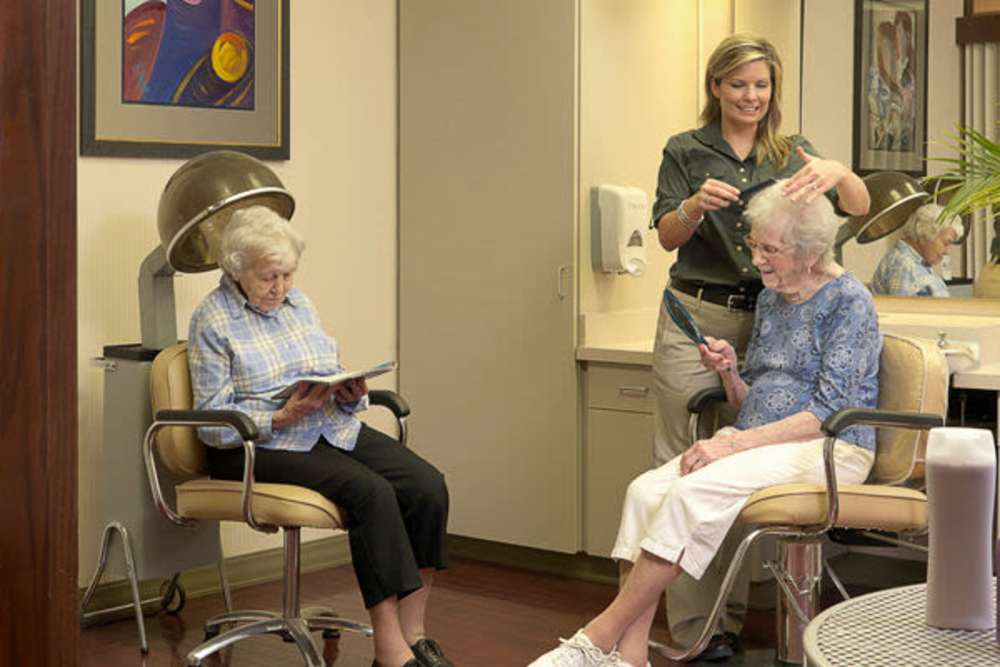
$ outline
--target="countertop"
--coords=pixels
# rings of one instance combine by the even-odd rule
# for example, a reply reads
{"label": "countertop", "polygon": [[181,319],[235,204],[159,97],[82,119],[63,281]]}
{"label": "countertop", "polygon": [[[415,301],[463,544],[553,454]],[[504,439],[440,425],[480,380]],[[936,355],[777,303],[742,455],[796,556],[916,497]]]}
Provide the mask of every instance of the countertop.
{"label": "countertop", "polygon": [[580,346],[576,349],[576,357],[578,361],[613,363],[635,365],[652,366],[653,338],[644,340],[618,343],[610,343]]}

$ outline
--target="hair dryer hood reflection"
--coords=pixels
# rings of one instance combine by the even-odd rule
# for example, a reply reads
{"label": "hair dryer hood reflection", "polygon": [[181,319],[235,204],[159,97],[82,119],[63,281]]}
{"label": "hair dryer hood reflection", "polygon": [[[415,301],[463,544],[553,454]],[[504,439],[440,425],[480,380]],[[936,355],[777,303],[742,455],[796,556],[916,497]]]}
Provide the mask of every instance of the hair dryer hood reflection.
{"label": "hair dryer hood reflection", "polygon": [[638,277],[644,273],[647,265],[645,240],[644,236],[648,223],[649,208],[646,194],[642,189],[628,186],[602,185],[596,188],[596,202],[592,238],[593,257],[595,269],[610,273],[624,273]]}

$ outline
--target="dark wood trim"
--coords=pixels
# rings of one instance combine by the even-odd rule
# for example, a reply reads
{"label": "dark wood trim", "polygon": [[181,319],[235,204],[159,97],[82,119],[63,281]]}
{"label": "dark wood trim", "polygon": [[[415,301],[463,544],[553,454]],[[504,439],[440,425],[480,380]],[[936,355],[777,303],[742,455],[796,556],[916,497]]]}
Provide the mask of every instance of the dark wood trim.
{"label": "dark wood trim", "polygon": [[962,16],[956,19],[956,43],[962,45],[977,43],[1000,42],[1000,12]]}
{"label": "dark wood trim", "polygon": [[3,0],[0,4],[0,96],[0,236],[3,254],[0,263],[0,378],[0,401],[4,416],[0,423],[0,485],[5,499],[0,550],[0,665],[76,666],[79,662],[79,622],[77,606],[77,473],[76,158],[75,142],[76,4],[73,0]]}

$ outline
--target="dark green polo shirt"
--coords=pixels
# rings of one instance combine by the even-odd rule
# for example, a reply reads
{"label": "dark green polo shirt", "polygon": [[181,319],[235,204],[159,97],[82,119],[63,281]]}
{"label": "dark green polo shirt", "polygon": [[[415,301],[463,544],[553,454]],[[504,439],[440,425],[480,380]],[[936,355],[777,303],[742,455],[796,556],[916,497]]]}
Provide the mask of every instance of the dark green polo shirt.
{"label": "dark green polo shirt", "polygon": [[[792,152],[787,165],[781,171],[769,160],[757,164],[755,147],[745,160],[740,160],[722,136],[720,123],[715,122],[698,129],[675,135],[668,140],[659,171],[656,198],[653,208],[651,227],[666,213],[675,210],[681,201],[695,193],[708,177],[723,181],[743,190],[770,178],[787,178],[797,171],[805,164],[794,152],[801,145],[809,155],[818,155],[811,144],[799,135],[792,135]],[[751,252],[744,242],[744,235],[750,231],[749,223],[742,218],[743,207],[735,203],[723,209],[706,212],[704,220],[689,240],[678,248],[677,260],[670,269],[670,276],[698,284],[732,286],[747,282],[759,284],[760,277],[751,260]],[[836,208],[836,189],[826,193]]]}

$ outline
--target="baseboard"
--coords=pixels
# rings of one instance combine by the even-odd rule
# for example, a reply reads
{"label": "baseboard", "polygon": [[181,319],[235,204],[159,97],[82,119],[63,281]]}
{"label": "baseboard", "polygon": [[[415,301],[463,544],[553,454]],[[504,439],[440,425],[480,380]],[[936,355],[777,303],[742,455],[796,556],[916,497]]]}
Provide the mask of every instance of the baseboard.
{"label": "baseboard", "polygon": [[[283,550],[279,547],[225,559],[226,574],[232,591],[249,586],[280,580],[283,572]],[[133,602],[128,580],[118,580],[99,585],[88,607],[86,616],[82,619],[88,624],[134,616],[132,607],[120,608]],[[301,572],[305,573],[344,565],[351,562],[347,533],[342,533],[329,537],[303,543],[301,547]],[[181,574],[180,581],[188,598],[193,598],[222,593],[217,569],[214,565],[185,571]],[[140,597],[147,611],[154,611],[160,608],[161,589],[167,583],[162,578],[139,581]],[[79,594],[81,600],[86,589],[82,587]]]}
{"label": "baseboard", "polygon": [[596,557],[580,553],[568,554],[456,535],[449,535],[449,552],[451,556],[465,558],[548,575],[614,585],[618,583],[618,566],[609,558]]}

